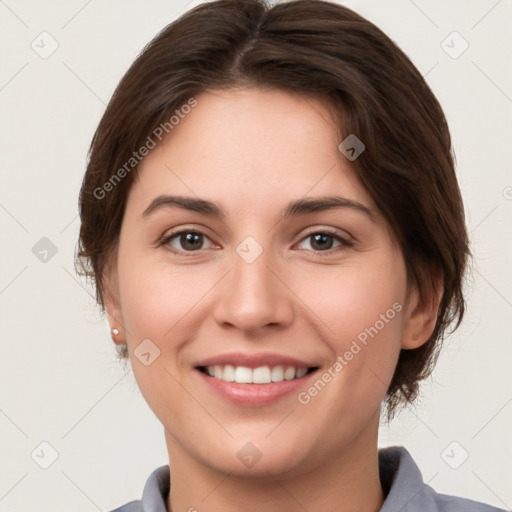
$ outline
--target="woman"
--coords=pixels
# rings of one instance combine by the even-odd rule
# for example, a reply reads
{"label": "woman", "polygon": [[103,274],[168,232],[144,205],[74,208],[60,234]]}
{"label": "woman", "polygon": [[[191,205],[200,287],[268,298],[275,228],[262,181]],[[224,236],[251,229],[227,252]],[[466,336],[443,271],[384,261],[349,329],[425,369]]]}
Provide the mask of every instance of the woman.
{"label": "woman", "polygon": [[449,132],[440,105],[410,60],[377,27],[345,7],[325,1],[299,0],[271,7],[258,0],[219,0],[198,6],[170,25],[148,45],[120,82],[94,136],[80,198],[81,223],[79,260],[96,283],[98,301],[108,314],[113,341],[130,361],[141,392],[164,428],[169,464],[156,469],[147,481],[142,500],[123,505],[117,512],[302,510],[429,511],[490,511],[498,509],[465,499],[438,494],[423,482],[420,472],[404,447],[376,448],[382,403],[389,417],[416,398],[419,382],[430,374],[447,326],[458,326],[465,310],[462,287],[469,250],[462,202],[454,170]]}

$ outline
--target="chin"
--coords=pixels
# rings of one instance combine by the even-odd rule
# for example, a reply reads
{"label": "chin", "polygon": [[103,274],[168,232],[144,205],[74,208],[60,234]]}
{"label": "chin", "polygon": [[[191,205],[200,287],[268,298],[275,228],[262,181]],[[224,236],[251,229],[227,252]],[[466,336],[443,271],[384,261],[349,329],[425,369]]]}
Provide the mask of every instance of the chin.
{"label": "chin", "polygon": [[273,434],[268,435],[268,430],[264,428],[264,432],[253,435],[238,436],[220,444],[218,439],[208,444],[222,448],[208,451],[210,456],[209,460],[204,460],[205,464],[216,471],[230,475],[230,477],[243,479],[252,478],[262,481],[272,480],[279,475],[295,473],[299,467],[303,472],[305,468],[305,461],[310,459],[306,449],[307,441],[302,438],[298,443],[295,436],[291,435],[289,431],[284,431],[280,436],[276,434],[274,439]]}

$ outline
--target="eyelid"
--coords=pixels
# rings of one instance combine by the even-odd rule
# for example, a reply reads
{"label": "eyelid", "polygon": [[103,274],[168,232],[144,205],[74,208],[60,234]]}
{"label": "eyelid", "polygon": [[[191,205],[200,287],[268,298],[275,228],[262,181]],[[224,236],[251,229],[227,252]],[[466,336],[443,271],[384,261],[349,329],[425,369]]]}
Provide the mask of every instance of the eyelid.
{"label": "eyelid", "polygon": [[159,239],[158,244],[160,246],[166,246],[167,249],[176,254],[191,256],[199,253],[205,250],[202,249],[195,251],[190,251],[178,250],[170,247],[170,241],[176,237],[183,234],[194,233],[202,236],[208,239],[214,246],[215,244],[203,229],[196,228],[184,226],[181,226],[175,230],[168,231]]}
{"label": "eyelid", "polygon": [[354,238],[347,234],[344,237],[340,232],[333,228],[321,228],[317,227],[310,230],[303,235],[297,244],[303,243],[302,242],[313,235],[318,234],[328,235],[338,241],[340,244],[339,246],[323,251],[315,250],[307,251],[319,256],[325,256],[327,257],[336,253],[340,250],[349,248],[354,246],[355,242]]}
{"label": "eyelid", "polygon": [[308,231],[303,235],[301,241],[305,238],[314,234],[327,234],[336,237],[345,241],[353,243],[355,239],[345,231],[341,232],[335,228],[323,227],[315,227]]}

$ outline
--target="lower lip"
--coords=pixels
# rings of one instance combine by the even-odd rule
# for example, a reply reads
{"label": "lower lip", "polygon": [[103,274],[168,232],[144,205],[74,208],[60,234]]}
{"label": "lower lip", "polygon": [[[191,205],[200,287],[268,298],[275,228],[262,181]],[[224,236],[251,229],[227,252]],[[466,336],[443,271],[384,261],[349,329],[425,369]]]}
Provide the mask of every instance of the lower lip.
{"label": "lower lip", "polygon": [[233,382],[229,382],[214,378],[196,369],[203,381],[215,392],[225,399],[234,404],[244,406],[258,406],[272,403],[292,393],[297,393],[302,389],[304,389],[306,380],[317,371],[310,373],[301,378],[266,384],[244,384]]}

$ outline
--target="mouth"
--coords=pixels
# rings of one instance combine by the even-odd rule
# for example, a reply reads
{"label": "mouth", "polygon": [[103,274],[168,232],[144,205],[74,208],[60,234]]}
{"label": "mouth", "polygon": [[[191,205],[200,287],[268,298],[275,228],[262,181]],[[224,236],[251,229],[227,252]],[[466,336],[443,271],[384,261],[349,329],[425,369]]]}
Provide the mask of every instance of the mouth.
{"label": "mouth", "polygon": [[285,398],[297,394],[308,386],[308,380],[321,367],[296,358],[281,354],[271,353],[250,354],[246,353],[230,353],[216,356],[196,362],[193,366],[196,374],[208,392],[235,406],[251,407],[268,406]]}
{"label": "mouth", "polygon": [[268,384],[301,379],[317,370],[317,367],[278,365],[273,366],[267,365],[260,366],[253,368],[246,366],[238,366],[227,364],[225,365],[219,365],[197,366],[196,369],[211,378],[226,382],[233,382],[239,384]]}

